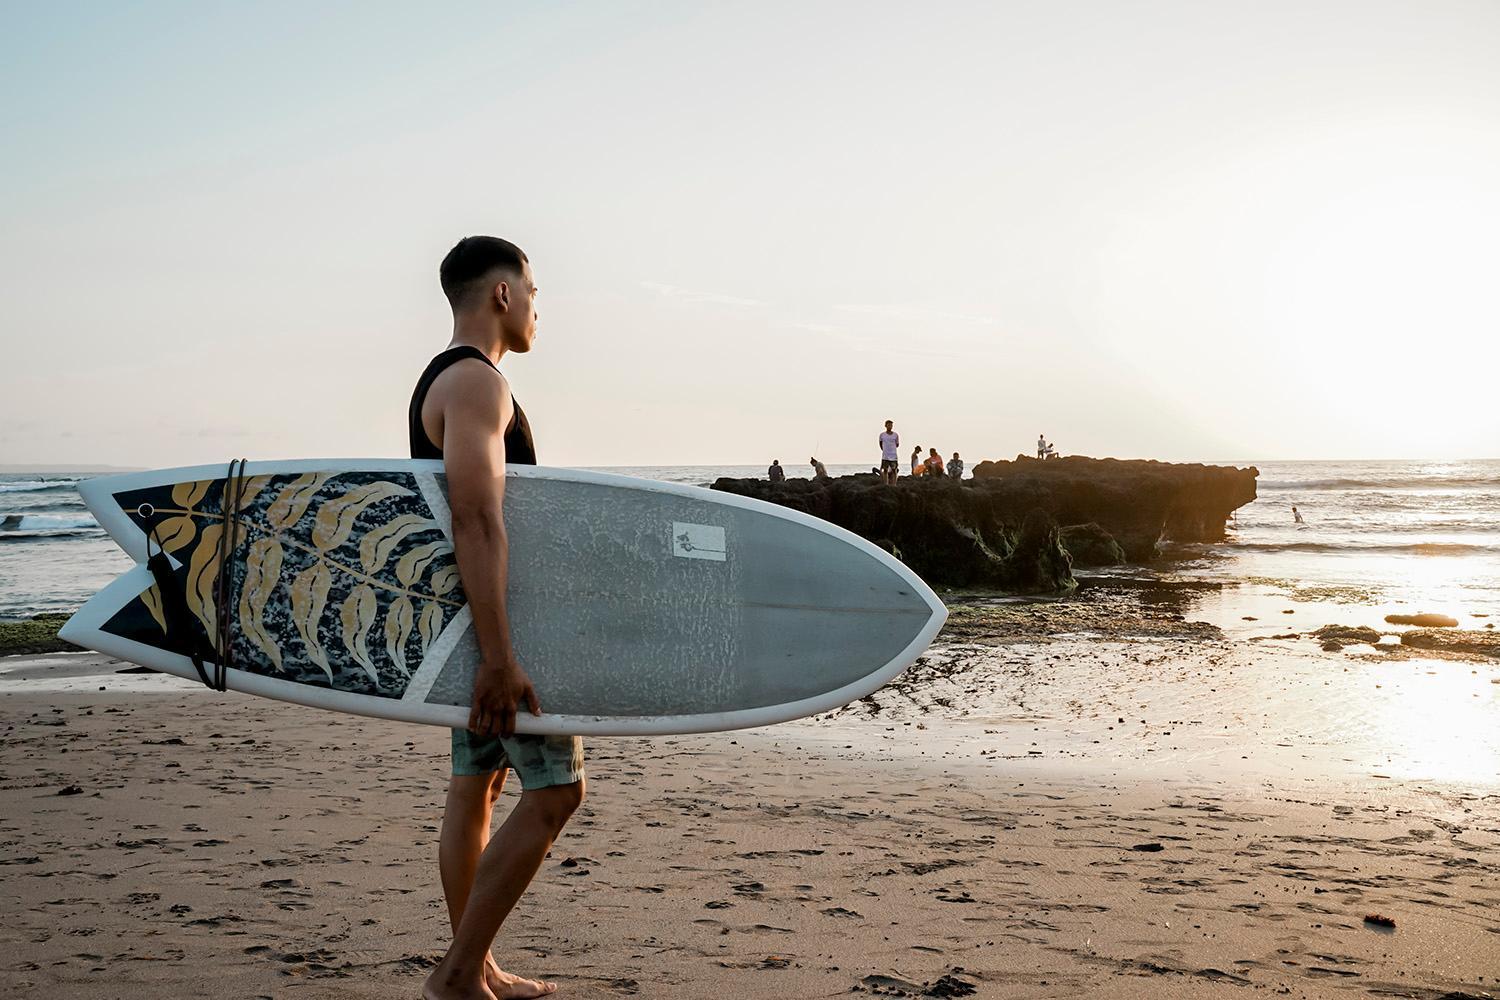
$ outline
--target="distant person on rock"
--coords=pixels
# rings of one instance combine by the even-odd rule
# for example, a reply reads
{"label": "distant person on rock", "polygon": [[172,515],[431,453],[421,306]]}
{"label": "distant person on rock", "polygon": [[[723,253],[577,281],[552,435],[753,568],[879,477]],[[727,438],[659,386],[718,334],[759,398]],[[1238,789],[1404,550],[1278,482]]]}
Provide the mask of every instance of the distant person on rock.
{"label": "distant person on rock", "polygon": [[935,448],[930,448],[928,457],[926,460],[927,471],[930,476],[941,477],[945,476],[945,467],[943,461]]}
{"label": "distant person on rock", "polygon": [[1036,457],[1040,460],[1046,458],[1046,454],[1048,449],[1048,445],[1043,434],[1039,434],[1037,442],[1037,452]]}
{"label": "distant person on rock", "polygon": [[831,479],[824,464],[813,456],[809,461],[814,471],[814,478],[820,480],[826,480]]}
{"label": "distant person on rock", "polygon": [[781,483],[785,481],[785,473],[784,468],[779,465],[779,460],[774,460],[768,470],[768,477],[770,482],[775,483]]}
{"label": "distant person on rock", "polygon": [[964,463],[959,454],[955,451],[947,464],[947,474],[956,479],[961,479],[965,468]]}
{"label": "distant person on rock", "polygon": [[915,477],[923,475],[926,469],[922,459],[920,444],[914,448],[911,458],[911,475]]}
{"label": "distant person on rock", "polygon": [[880,472],[884,480],[889,484],[894,484],[898,476],[900,436],[893,430],[893,421],[887,420],[885,424],[885,431],[880,434],[878,439],[881,451],[881,459]]}

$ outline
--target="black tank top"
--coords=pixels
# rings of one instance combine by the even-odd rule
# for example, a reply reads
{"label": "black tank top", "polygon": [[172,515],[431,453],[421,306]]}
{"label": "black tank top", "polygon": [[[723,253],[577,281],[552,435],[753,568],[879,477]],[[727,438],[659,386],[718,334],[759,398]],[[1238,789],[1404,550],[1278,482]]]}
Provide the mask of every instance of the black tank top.
{"label": "black tank top", "polygon": [[[464,345],[448,349],[434,358],[423,372],[414,391],[409,408],[409,440],[411,457],[415,459],[442,459],[443,450],[431,441],[422,423],[421,411],[430,387],[439,375],[454,363],[469,358],[475,358],[494,368],[488,357],[476,348]],[[513,400],[514,409],[512,418],[504,433],[504,444],[507,464],[536,465],[536,456],[529,423],[519,403]]]}

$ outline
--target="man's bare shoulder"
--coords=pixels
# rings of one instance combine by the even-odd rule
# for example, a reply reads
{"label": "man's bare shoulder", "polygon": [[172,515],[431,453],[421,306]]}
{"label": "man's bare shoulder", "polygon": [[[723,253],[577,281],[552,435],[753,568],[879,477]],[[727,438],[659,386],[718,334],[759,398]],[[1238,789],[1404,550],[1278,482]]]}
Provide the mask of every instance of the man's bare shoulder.
{"label": "man's bare shoulder", "polygon": [[510,388],[503,375],[492,366],[475,358],[467,358],[454,363],[436,378],[428,391],[428,402],[446,412],[456,407],[481,410],[502,409],[510,405]]}

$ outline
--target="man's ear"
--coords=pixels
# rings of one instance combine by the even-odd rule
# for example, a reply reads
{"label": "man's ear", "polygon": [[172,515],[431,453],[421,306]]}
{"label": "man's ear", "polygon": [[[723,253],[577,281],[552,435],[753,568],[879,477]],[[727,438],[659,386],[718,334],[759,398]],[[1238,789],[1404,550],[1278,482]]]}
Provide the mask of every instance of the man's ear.
{"label": "man's ear", "polygon": [[509,290],[508,283],[504,281],[500,281],[493,287],[492,294],[497,304],[502,312],[508,310],[510,294]]}

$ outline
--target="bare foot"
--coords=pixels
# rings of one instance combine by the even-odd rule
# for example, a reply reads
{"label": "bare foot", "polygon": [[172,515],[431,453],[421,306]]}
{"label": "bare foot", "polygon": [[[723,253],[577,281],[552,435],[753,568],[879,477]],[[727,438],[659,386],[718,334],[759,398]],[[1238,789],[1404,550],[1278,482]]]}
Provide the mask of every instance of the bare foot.
{"label": "bare foot", "polygon": [[558,988],[556,983],[526,979],[501,970],[491,955],[486,962],[485,971],[485,983],[498,1000],[532,1000],[553,994]]}
{"label": "bare foot", "polygon": [[483,982],[484,976],[479,982],[465,981],[453,975],[451,969],[446,968],[444,964],[439,964],[424,982],[422,992],[423,1000],[497,1000],[497,995]]}

